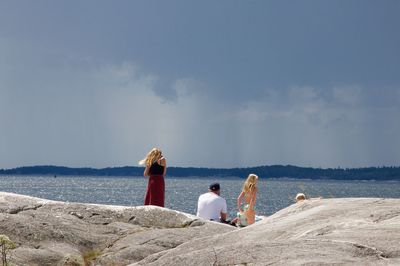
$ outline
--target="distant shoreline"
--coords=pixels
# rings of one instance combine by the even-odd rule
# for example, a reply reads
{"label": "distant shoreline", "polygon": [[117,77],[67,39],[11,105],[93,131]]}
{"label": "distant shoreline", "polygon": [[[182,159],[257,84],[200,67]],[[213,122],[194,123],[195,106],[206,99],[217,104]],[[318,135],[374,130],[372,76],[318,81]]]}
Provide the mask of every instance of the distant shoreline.
{"label": "distant shoreline", "polygon": [[[167,176],[180,177],[235,177],[244,178],[251,173],[255,173],[262,178],[284,179],[337,180],[360,180],[373,181],[392,180],[396,181],[400,180],[400,167],[377,167],[355,168],[327,168],[325,169],[321,168],[301,167],[289,165],[273,165],[269,166],[262,166],[242,168],[213,168],[179,167],[168,167]],[[86,168],[75,168],[60,166],[26,166],[10,169],[0,169],[0,175],[37,175],[60,176],[143,176],[143,167],[138,167],[130,166],[101,168],[101,169],[85,167]]]}

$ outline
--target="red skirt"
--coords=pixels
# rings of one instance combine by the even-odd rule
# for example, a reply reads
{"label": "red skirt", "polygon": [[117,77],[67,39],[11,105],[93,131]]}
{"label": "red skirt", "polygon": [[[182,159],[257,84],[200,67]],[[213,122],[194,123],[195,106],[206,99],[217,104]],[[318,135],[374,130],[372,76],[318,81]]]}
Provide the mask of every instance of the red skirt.
{"label": "red skirt", "polygon": [[164,207],[165,188],[164,177],[161,175],[153,175],[149,177],[149,178],[145,199],[144,205],[154,205],[162,207]]}

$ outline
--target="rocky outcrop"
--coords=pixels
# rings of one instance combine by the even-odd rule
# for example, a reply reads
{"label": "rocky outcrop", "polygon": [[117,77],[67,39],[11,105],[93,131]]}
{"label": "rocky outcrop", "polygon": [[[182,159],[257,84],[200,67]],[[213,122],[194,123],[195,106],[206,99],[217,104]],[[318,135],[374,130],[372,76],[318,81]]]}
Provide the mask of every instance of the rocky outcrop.
{"label": "rocky outcrop", "polygon": [[131,265],[400,265],[400,199],[320,199],[316,200],[307,200],[293,205],[275,214],[260,222],[246,228],[209,237],[190,241],[162,254],[154,254],[139,262]]}
{"label": "rocky outcrop", "polygon": [[10,252],[9,261],[14,265],[52,265],[125,265],[142,260],[150,255],[174,248],[190,240],[231,231],[235,229],[231,226],[200,220],[196,217],[188,214],[154,206],[128,207],[58,202],[8,193],[0,193],[0,234],[6,235],[17,244],[17,248]]}
{"label": "rocky outcrop", "polygon": [[226,225],[201,220],[194,216],[180,212],[152,206],[128,207],[57,202],[8,193],[0,193],[0,234],[6,235],[18,245],[10,254],[9,261],[14,265],[216,265],[400,265],[400,199],[323,199],[309,200],[295,204],[251,226],[239,229]]}

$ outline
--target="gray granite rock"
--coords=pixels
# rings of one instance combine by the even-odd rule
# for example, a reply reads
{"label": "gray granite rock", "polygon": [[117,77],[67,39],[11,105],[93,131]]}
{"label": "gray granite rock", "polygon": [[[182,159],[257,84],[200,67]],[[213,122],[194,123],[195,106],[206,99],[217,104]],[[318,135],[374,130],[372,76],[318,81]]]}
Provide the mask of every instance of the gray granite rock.
{"label": "gray granite rock", "polygon": [[115,265],[288,265],[400,265],[400,199],[375,199],[361,198],[308,200],[293,205],[249,227],[238,229],[227,225],[205,221],[188,214],[154,206],[129,207],[59,202],[0,192],[0,234],[4,234],[17,244],[17,248],[10,253],[9,259],[12,265]]}
{"label": "gray granite rock", "polygon": [[141,261],[130,265],[276,265],[400,265],[400,199],[360,199],[350,198],[346,199],[325,199],[307,200],[293,205],[251,226],[242,229],[213,236],[193,240],[160,254],[154,254]]}
{"label": "gray granite rock", "polygon": [[0,192],[0,233],[8,236],[17,244],[17,248],[11,251],[9,258],[12,265],[38,265],[42,266],[67,265],[125,265],[142,260],[148,256],[157,253],[173,248],[195,238],[218,234],[234,230],[231,226],[200,220],[194,216],[180,212],[154,206],[129,207],[88,204],[58,202],[9,193]]}

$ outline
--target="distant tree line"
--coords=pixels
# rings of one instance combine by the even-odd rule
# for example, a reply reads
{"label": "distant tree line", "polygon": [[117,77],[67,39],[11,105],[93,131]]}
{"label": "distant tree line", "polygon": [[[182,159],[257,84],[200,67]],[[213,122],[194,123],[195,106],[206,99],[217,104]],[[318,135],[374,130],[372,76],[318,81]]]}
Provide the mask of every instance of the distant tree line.
{"label": "distant tree line", "polygon": [[[378,167],[356,168],[329,168],[325,169],[319,168],[301,167],[289,165],[273,165],[271,166],[263,166],[243,168],[206,168],[184,167],[169,167],[167,173],[169,176],[180,177],[208,177],[212,176],[227,177],[245,177],[251,173],[255,173],[262,178],[283,178],[310,179],[327,179],[350,180],[400,180],[400,167]],[[144,168],[140,167],[124,166],[126,167],[112,167],[99,169],[93,168],[75,168],[55,166],[31,166],[29,167],[21,167],[10,169],[0,169],[0,175],[50,175],[55,176],[59,175],[72,176],[142,176]]]}

